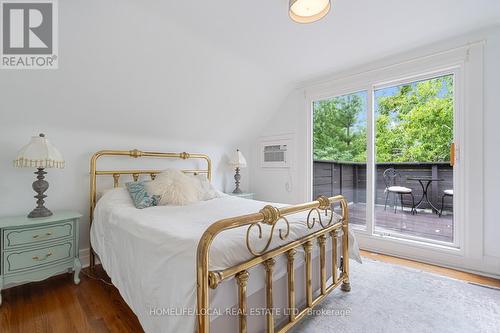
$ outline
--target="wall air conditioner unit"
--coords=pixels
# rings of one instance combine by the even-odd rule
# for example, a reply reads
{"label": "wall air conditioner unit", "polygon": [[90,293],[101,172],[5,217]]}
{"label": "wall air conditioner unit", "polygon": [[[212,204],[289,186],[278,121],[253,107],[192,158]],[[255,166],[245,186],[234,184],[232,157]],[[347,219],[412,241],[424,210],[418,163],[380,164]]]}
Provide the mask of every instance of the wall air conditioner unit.
{"label": "wall air conditioner unit", "polygon": [[266,167],[283,168],[289,167],[288,162],[288,149],[289,149],[287,144],[275,144],[264,143],[262,146],[262,167]]}

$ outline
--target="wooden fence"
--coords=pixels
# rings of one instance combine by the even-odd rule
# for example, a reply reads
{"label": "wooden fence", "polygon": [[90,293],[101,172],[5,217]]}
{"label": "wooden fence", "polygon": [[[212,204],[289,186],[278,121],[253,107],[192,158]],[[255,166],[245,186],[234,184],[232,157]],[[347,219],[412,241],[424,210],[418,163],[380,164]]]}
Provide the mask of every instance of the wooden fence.
{"label": "wooden fence", "polygon": [[[341,194],[346,197],[349,202],[358,203],[366,203],[367,170],[366,163],[330,161],[323,161],[315,160],[313,167],[313,191],[314,197],[321,195],[331,196]],[[446,162],[437,162],[433,163],[377,163],[376,168],[376,204],[384,205],[385,197],[385,186],[383,178],[383,172],[389,168],[395,168],[401,175],[398,185],[412,188],[416,203],[422,197],[422,189],[418,181],[408,180],[408,178],[422,176],[430,176],[443,179],[443,181],[432,182],[428,191],[429,198],[436,207],[441,207],[441,198],[445,189],[453,189],[453,168]],[[445,210],[452,210],[452,199],[448,196],[445,200]],[[411,200],[410,196],[404,196],[403,200],[405,206],[411,206]],[[430,208],[429,205],[422,203],[421,208]]]}

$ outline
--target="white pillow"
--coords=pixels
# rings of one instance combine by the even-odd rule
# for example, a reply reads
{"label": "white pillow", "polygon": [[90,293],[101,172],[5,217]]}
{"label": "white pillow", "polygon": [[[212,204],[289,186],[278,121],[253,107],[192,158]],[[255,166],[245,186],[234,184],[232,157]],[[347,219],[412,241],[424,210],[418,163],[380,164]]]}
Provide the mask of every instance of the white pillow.
{"label": "white pillow", "polygon": [[186,175],[179,170],[173,169],[168,169],[158,174],[154,181],[152,181],[146,184],[146,189],[149,194],[154,195],[159,195],[160,197],[159,205],[185,205],[199,201],[199,181]]}
{"label": "white pillow", "polygon": [[189,177],[179,170],[169,169],[158,174],[154,180],[146,184],[146,191],[152,195],[160,195],[160,200],[159,205],[174,205],[179,206],[186,205],[198,201],[198,191],[197,189],[198,185],[195,179]]}
{"label": "white pillow", "polygon": [[219,192],[213,186],[205,175],[199,174],[197,175],[191,175],[198,183],[198,188],[199,186],[198,193],[198,199],[202,201],[210,200],[215,198],[219,198],[220,196]]}
{"label": "white pillow", "polygon": [[161,197],[159,205],[184,205],[198,201],[205,201],[221,197],[221,193],[211,184],[206,176],[201,174],[196,175],[192,174],[186,174],[179,170],[173,169],[167,169],[158,174],[154,181],[152,181],[146,184],[146,190],[151,195],[157,195]]}

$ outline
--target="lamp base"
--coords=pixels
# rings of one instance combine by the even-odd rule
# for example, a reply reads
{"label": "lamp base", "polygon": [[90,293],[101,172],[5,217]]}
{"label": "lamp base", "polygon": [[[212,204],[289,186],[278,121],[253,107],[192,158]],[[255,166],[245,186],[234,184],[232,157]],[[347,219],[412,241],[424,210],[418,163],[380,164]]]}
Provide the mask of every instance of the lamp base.
{"label": "lamp base", "polygon": [[42,207],[38,207],[34,209],[28,214],[28,218],[36,218],[52,216],[53,214],[50,210],[43,206]]}
{"label": "lamp base", "polygon": [[240,181],[241,180],[240,169],[239,167],[236,167],[235,172],[235,177],[234,175],[235,183],[235,188],[232,193],[234,194],[238,194],[242,193],[242,191],[239,187]]}
{"label": "lamp base", "polygon": [[33,190],[38,194],[34,196],[37,200],[37,206],[34,210],[29,213],[28,218],[34,218],[47,217],[52,215],[53,213],[48,209],[44,206],[44,200],[47,196],[43,194],[49,188],[49,182],[45,181],[44,176],[46,173],[43,168],[38,168],[38,171],[34,173],[37,175],[37,179],[32,185]]}

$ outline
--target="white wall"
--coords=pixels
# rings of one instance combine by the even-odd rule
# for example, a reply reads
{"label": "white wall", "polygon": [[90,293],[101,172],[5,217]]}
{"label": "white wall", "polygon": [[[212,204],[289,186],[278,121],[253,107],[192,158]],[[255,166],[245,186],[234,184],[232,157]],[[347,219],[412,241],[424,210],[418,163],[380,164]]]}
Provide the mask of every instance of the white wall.
{"label": "white wall", "polygon": [[[301,160],[306,147],[306,129],[301,116],[305,106],[304,96],[303,91],[297,90],[293,90],[285,99],[266,127],[251,147],[251,159],[254,167],[250,169],[251,187],[251,191],[256,193],[257,199],[271,202],[296,203],[307,200],[303,194],[305,191],[305,184],[301,175],[305,175],[305,167]],[[263,140],[278,139],[282,137],[289,137],[293,139],[290,148],[293,154],[289,168],[261,168],[260,164],[261,160],[261,148],[259,143]]]}
{"label": "white wall", "polygon": [[485,255],[500,258],[500,219],[498,207],[498,192],[500,189],[500,156],[499,152],[500,142],[500,133],[499,129],[500,119],[500,51],[500,31],[499,30],[487,34],[487,41],[484,63],[485,72],[484,75],[484,143],[484,203],[485,237],[484,247]]}
{"label": "white wall", "polygon": [[500,220],[498,216],[498,191],[500,187],[500,176],[498,172],[500,163],[500,156],[497,151],[500,144],[500,132],[497,127],[500,122],[499,104],[500,105],[499,85],[500,69],[500,27],[472,33],[466,36],[462,36],[437,44],[419,48],[404,54],[395,55],[370,64],[363,65],[335,74],[330,74],[312,81],[303,83],[285,99],[269,124],[262,132],[263,136],[275,135],[283,133],[295,133],[298,138],[294,153],[297,162],[292,169],[294,188],[291,193],[286,192],[283,180],[287,178],[288,171],[276,169],[272,171],[258,167],[258,139],[253,143],[253,158],[257,168],[253,169],[251,175],[252,181],[251,185],[252,191],[258,192],[261,199],[279,201],[279,197],[286,198],[290,203],[308,200],[305,186],[306,150],[306,104],[304,92],[305,88],[317,82],[322,82],[381,67],[417,57],[457,47],[473,41],[486,40],[484,51],[484,130],[483,136],[484,144],[484,206],[477,209],[483,209],[484,217],[484,244],[478,244],[484,248],[482,266],[484,272],[492,274],[500,275]]}
{"label": "white wall", "polygon": [[[213,183],[219,190],[230,191],[234,187],[233,171],[227,164],[228,154],[237,146],[232,144],[223,145],[206,142],[194,141],[188,141],[165,137],[130,136],[113,133],[84,130],[69,130],[57,127],[44,127],[49,139],[62,153],[66,162],[66,169],[47,169],[46,177],[50,186],[47,192],[46,206],[53,211],[64,210],[72,210],[77,211],[84,215],[80,225],[80,249],[88,248],[88,229],[89,161],[93,153],[103,148],[128,150],[132,148],[146,149],[155,151],[190,152],[201,152],[210,154],[213,164]],[[34,170],[26,168],[17,169],[12,166],[12,160],[21,146],[29,141],[29,135],[37,133],[37,129],[24,127],[15,129],[4,128],[0,133],[0,142],[2,142],[2,152],[0,160],[0,172],[1,176],[0,187],[0,210],[3,216],[26,214],[34,208],[35,204],[34,193],[31,189],[31,184],[35,179]],[[128,164],[118,160],[100,162],[107,167],[117,167],[131,166],[130,162],[140,163],[144,168],[158,168],[173,166],[169,160],[163,162],[141,159],[143,160],[128,160]],[[247,190],[248,178],[246,170],[243,174],[243,188]],[[99,179],[97,183],[111,185],[110,179]],[[246,145],[242,144],[240,149],[247,149]],[[189,160],[183,164],[189,168]],[[132,179],[122,179],[128,182]]]}
{"label": "white wall", "polygon": [[[74,209],[86,215],[88,210],[88,181],[89,159],[93,152],[102,149],[138,149],[208,153],[214,160],[215,183],[221,190],[231,190],[233,171],[227,169],[222,156],[238,147],[245,153],[250,150],[246,139],[277,106],[279,101],[289,89],[283,81],[250,61],[199,37],[168,19],[158,7],[161,2],[146,6],[141,2],[131,0],[115,1],[59,1],[59,45],[60,61],[58,70],[0,70],[0,215],[26,214],[35,206],[31,184],[34,179],[33,170],[12,168],[12,162],[19,148],[28,142],[31,136],[43,131],[68,161],[64,170],[48,170],[49,185],[47,206],[55,211],[62,209]],[[87,217],[81,227],[82,249],[87,247]],[[243,170],[243,188],[247,189],[247,170]]]}

